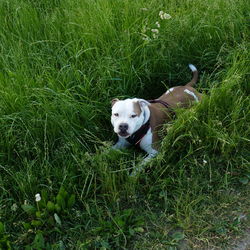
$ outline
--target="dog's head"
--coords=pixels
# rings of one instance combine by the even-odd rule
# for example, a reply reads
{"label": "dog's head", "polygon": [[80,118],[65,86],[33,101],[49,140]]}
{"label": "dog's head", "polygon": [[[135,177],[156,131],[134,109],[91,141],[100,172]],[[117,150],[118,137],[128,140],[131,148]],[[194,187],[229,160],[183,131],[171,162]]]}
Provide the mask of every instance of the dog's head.
{"label": "dog's head", "polygon": [[112,109],[111,122],[114,128],[114,132],[118,134],[118,136],[125,138],[129,137],[131,135],[135,132],[149,119],[150,113],[148,106],[151,104],[145,100],[141,99],[133,98],[135,99],[127,99],[123,100],[115,99],[112,100]]}

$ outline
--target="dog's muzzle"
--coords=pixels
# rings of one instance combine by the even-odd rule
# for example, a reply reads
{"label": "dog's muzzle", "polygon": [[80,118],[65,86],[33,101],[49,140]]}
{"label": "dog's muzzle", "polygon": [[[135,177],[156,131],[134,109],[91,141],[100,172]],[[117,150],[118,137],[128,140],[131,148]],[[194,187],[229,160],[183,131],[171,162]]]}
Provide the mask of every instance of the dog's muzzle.
{"label": "dog's muzzle", "polygon": [[118,134],[123,137],[125,137],[129,136],[129,133],[127,132],[128,128],[128,124],[126,123],[121,123],[118,128],[119,128],[119,130]]}

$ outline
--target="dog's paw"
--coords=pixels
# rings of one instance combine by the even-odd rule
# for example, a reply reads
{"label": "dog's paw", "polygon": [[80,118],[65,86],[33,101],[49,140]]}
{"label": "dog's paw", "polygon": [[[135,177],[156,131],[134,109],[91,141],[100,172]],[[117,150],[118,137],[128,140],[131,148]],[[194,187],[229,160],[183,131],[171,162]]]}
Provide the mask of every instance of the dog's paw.
{"label": "dog's paw", "polygon": [[128,147],[123,145],[124,144],[117,143],[115,144],[111,147],[112,149],[117,150],[125,149]]}
{"label": "dog's paw", "polygon": [[112,146],[111,149],[115,150],[119,149],[117,145],[116,144]]}
{"label": "dog's paw", "polygon": [[138,176],[140,173],[144,172],[145,168],[146,162],[144,162],[144,160],[142,161],[134,167],[132,171],[129,175],[129,176],[134,177]]}
{"label": "dog's paw", "polygon": [[141,173],[144,172],[147,165],[157,154],[158,152],[156,151],[154,152],[149,154],[144,158],[143,159],[138,165],[134,167],[132,171],[129,175],[129,176],[133,177],[137,176]]}
{"label": "dog's paw", "polygon": [[140,173],[143,171],[143,167],[139,166],[135,167],[129,175],[131,177],[137,177],[139,174]]}

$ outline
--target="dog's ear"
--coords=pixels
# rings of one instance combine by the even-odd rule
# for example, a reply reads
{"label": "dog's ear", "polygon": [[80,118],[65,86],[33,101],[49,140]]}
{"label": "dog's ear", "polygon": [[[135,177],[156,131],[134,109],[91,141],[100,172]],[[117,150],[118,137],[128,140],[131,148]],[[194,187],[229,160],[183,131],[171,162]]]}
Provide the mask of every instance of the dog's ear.
{"label": "dog's ear", "polygon": [[133,102],[133,110],[139,117],[142,111],[142,108],[139,102],[140,101],[135,101],[137,102]]}
{"label": "dog's ear", "polygon": [[117,98],[113,99],[111,102],[111,106],[113,107],[116,102],[120,100]]}
{"label": "dog's ear", "polygon": [[147,101],[143,99],[139,99],[138,102],[141,108],[143,108],[150,105],[151,104]]}

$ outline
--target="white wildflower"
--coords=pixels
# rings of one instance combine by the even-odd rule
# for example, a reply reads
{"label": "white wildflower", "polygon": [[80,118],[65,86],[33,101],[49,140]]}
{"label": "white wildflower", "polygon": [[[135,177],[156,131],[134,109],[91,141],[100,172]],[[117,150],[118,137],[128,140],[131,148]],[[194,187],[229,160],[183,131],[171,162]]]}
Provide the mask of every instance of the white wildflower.
{"label": "white wildflower", "polygon": [[171,19],[171,15],[166,13],[165,12],[162,19]]}
{"label": "white wildflower", "polygon": [[171,17],[171,15],[162,11],[160,11],[159,14],[160,18],[163,19],[170,19]]}
{"label": "white wildflower", "polygon": [[161,23],[157,22],[155,23],[158,28],[160,28],[160,24]]}
{"label": "white wildflower", "polygon": [[16,203],[14,203],[11,207],[12,212],[13,211],[16,211],[18,207]]}
{"label": "white wildflower", "polygon": [[164,13],[163,11],[160,11],[159,14],[160,18]]}
{"label": "white wildflower", "polygon": [[35,196],[35,201],[37,202],[41,201],[41,197],[39,193],[38,192]]}
{"label": "white wildflower", "polygon": [[203,163],[204,165],[208,163],[207,162],[204,158],[203,160]]}
{"label": "white wildflower", "polygon": [[159,30],[157,29],[151,29],[152,32],[158,34],[159,32]]}

